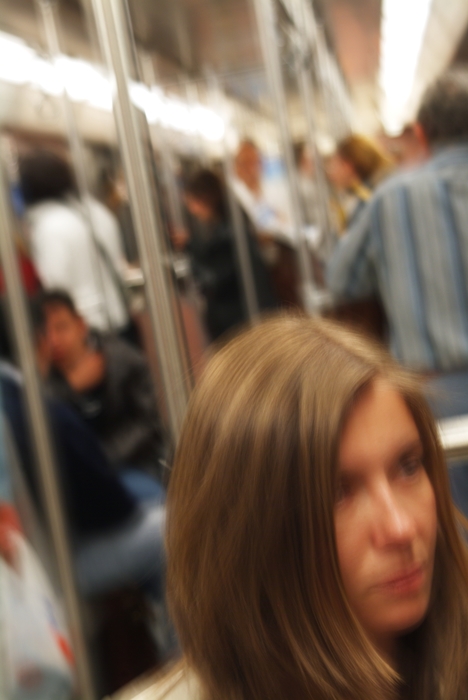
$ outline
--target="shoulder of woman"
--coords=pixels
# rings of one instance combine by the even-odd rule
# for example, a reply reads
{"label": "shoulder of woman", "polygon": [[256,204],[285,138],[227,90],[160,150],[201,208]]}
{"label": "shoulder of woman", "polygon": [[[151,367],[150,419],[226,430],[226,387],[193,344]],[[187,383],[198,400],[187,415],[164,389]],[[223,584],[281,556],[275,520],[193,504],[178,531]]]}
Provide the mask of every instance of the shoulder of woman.
{"label": "shoulder of woman", "polygon": [[139,700],[143,698],[146,700],[203,700],[200,684],[195,674],[190,669],[183,665],[178,664],[178,666],[164,675],[160,675],[155,679],[149,679],[141,684],[136,684],[112,697],[112,700]]}

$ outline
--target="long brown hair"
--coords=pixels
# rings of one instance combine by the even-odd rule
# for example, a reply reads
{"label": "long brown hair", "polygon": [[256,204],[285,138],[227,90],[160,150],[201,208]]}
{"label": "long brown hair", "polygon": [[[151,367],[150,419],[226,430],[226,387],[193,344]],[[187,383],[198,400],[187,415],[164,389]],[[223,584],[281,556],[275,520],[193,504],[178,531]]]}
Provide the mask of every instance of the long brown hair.
{"label": "long brown hair", "polygon": [[[351,332],[326,321],[292,316],[273,318],[233,340],[212,359],[192,397],[178,447],[168,496],[168,593],[173,616],[188,663],[195,669],[209,700],[271,700],[289,698],[337,699],[396,698],[456,700],[466,696],[468,633],[468,567],[451,500],[447,474],[435,424],[416,380],[399,368],[383,350]],[[337,450],[343,424],[358,394],[377,377],[385,377],[404,397],[417,425],[424,446],[426,468],[435,492],[438,515],[438,538],[432,602],[422,626],[402,640],[403,677],[398,676],[377,654],[348,606],[341,581],[334,534],[334,508]]]}

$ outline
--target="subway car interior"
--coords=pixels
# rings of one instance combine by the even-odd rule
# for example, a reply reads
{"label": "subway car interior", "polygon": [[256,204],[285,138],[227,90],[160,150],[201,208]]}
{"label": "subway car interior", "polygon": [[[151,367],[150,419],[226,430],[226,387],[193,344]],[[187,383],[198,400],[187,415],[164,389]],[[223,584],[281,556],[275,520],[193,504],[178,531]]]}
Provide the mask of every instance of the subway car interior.
{"label": "subway car interior", "polygon": [[[190,397],[210,356],[238,331],[276,313],[329,318],[387,345],[399,361],[440,386],[452,410],[439,412],[439,435],[449,464],[468,458],[467,355],[432,363],[416,356],[423,330],[402,350],[401,327],[391,314],[412,286],[391,291],[386,283],[361,283],[362,293],[343,294],[347,274],[350,290],[359,272],[333,267],[336,252],[354,232],[389,179],[420,168],[432,157],[417,125],[418,107],[428,87],[451,69],[468,75],[468,3],[464,0],[75,0],[0,0],[0,385],[2,405],[0,479],[0,699],[85,700],[148,698],[163,669],[182,654],[165,601],[165,501],[173,457]],[[410,255],[395,236],[391,253],[411,275]],[[452,315],[452,307],[434,303],[441,319]],[[462,306],[458,325],[468,327]],[[463,269],[457,273],[468,297]],[[468,241],[468,211],[462,233]]]}

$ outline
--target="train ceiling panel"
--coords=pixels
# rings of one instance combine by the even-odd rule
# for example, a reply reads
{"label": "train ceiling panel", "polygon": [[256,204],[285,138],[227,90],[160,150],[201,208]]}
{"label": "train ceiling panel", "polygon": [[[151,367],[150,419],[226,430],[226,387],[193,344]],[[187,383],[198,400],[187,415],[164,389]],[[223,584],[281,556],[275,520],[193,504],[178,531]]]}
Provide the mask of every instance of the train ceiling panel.
{"label": "train ceiling panel", "polygon": [[[45,37],[35,0],[0,0],[0,30],[7,33],[20,37],[34,48],[40,51],[45,51]],[[65,0],[57,3],[60,20],[60,39],[62,51],[68,55],[91,60],[95,55],[94,47],[90,45],[85,17],[81,4],[78,0]]]}
{"label": "train ceiling panel", "polygon": [[357,82],[375,82],[379,64],[380,46],[381,0],[326,0],[323,4],[325,18],[336,49],[336,53],[344,74],[349,83],[353,84]]}
{"label": "train ceiling panel", "polygon": [[[251,0],[129,0],[131,17],[137,44],[153,56],[158,78],[165,84],[179,81],[182,72],[189,77],[205,77],[211,71],[217,74],[230,94],[256,108],[265,111],[269,101],[258,34]],[[401,4],[395,0],[311,0],[329,43],[335,53],[349,89],[357,117],[355,125],[362,130],[375,130],[379,125],[382,95],[381,76],[382,17],[384,10]],[[453,61],[468,62],[468,0],[426,0],[427,14],[418,57],[414,67],[413,110],[425,85]],[[90,6],[90,0],[60,0],[58,4],[61,21],[61,44],[64,54],[96,61],[96,53],[90,41],[83,5]],[[21,37],[38,50],[44,49],[44,39],[34,0],[0,0],[0,29]],[[423,0],[417,3],[407,2],[400,27],[402,34],[415,7],[425,4]],[[288,88],[294,84],[293,70],[285,71]],[[277,0],[278,4],[287,6],[289,0]],[[405,66],[400,69],[402,78],[408,72]]]}
{"label": "train ceiling panel", "polygon": [[240,72],[261,66],[261,56],[253,19],[248,0],[181,0],[177,2],[154,2],[154,0],[134,0],[129,4],[136,38],[147,50],[158,52],[172,60],[193,75],[201,75],[207,68],[220,72]]}

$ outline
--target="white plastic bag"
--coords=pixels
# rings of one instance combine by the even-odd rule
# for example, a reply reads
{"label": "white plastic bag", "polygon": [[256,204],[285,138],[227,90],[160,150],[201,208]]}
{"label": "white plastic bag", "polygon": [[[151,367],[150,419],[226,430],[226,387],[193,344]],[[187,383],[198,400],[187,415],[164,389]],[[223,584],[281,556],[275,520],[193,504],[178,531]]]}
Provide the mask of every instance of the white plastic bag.
{"label": "white plastic bag", "polygon": [[73,695],[73,657],[61,610],[41,564],[33,550],[20,533],[13,533],[15,552],[15,569],[0,558],[0,653],[3,658],[2,700],[45,700],[69,700]]}

